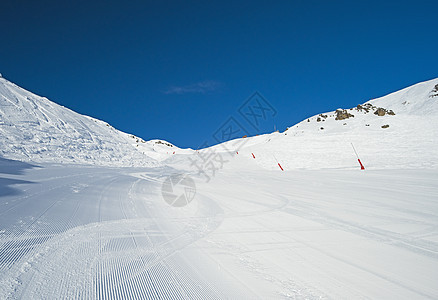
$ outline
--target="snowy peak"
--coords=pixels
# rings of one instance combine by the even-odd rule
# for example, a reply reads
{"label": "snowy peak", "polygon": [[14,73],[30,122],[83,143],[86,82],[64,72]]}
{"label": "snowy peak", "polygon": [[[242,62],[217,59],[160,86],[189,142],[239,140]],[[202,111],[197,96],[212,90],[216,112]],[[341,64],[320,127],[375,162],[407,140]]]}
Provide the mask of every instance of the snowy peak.
{"label": "snowy peak", "polygon": [[[286,169],[353,168],[357,167],[355,154],[351,151],[351,142],[355,145],[369,168],[417,167],[436,168],[438,163],[430,159],[438,153],[438,78],[411,86],[383,97],[371,100],[352,108],[342,109],[313,116],[289,128],[285,132],[247,138],[238,156],[243,158],[248,156],[251,162],[269,169],[278,169],[277,159]],[[170,143],[162,140],[145,141],[135,136],[119,131],[103,121],[79,114],[19,87],[3,78],[0,78],[0,157],[37,162],[75,163],[114,166],[154,166],[160,163],[173,164],[181,163],[187,157],[175,154],[194,154],[193,149],[181,149]],[[217,149],[225,145],[216,145]],[[252,152],[257,158],[253,159]]]}
{"label": "snowy peak", "polygon": [[396,92],[390,94],[386,96],[375,99],[368,102],[369,103],[376,106],[381,106],[390,109],[399,114],[420,115],[438,115],[438,78],[428,81],[419,83]]}
{"label": "snowy peak", "polygon": [[146,153],[139,150],[135,141],[142,140],[117,130],[107,123],[87,116],[81,115],[69,109],[52,102],[46,98],[38,96],[0,77],[0,156],[7,158],[39,162],[52,162],[75,163],[120,166],[151,166],[156,164],[155,160],[149,157]]}
{"label": "snowy peak", "polygon": [[245,159],[266,169],[280,170],[278,163],[286,170],[301,169],[333,169],[358,168],[357,158],[351,144],[353,143],[367,169],[428,168],[434,169],[438,168],[438,162],[433,159],[438,151],[438,79],[428,81],[417,84],[386,96],[369,101],[352,108],[341,108],[334,111],[322,113],[306,119],[290,127],[285,132],[253,137],[235,141],[244,145],[237,156]]}
{"label": "snowy peak", "polygon": [[292,127],[288,128],[286,132],[291,133],[295,135],[318,131],[331,132],[339,132],[368,130],[372,129],[381,128],[385,129],[390,127],[391,123],[397,119],[407,117],[413,117],[409,120],[413,123],[412,118],[416,117],[424,119],[433,116],[438,115],[438,78],[432,80],[416,84],[385,96],[368,101],[355,107],[346,109],[340,108],[334,111],[319,114],[309,118]]}

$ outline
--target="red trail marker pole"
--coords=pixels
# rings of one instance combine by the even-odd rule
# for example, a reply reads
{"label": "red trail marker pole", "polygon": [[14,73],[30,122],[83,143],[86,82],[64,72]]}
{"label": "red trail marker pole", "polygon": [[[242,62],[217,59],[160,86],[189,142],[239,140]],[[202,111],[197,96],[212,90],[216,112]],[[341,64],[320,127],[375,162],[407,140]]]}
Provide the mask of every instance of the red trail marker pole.
{"label": "red trail marker pole", "polygon": [[255,159],[255,157],[253,153],[251,153],[254,159]]}
{"label": "red trail marker pole", "polygon": [[281,170],[284,171],[284,170],[278,161],[274,154],[273,155],[273,156]]}
{"label": "red trail marker pole", "polygon": [[354,147],[353,143],[351,143],[351,144],[356,155],[359,163],[361,167],[361,170],[365,170],[365,169],[362,163],[361,162],[359,157],[357,153],[355,148]]}

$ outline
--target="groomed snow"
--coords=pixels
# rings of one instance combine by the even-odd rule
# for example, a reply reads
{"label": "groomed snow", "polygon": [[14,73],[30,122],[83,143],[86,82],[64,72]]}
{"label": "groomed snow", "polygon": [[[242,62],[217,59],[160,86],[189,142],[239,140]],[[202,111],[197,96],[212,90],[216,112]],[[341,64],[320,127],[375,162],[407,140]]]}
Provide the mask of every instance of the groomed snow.
{"label": "groomed snow", "polygon": [[[438,298],[438,179],[436,155],[438,151],[436,112],[438,96],[432,96],[438,80],[422,83],[371,102],[375,106],[395,111],[395,115],[378,116],[373,113],[347,109],[354,117],[335,121],[335,112],[325,113],[324,121],[311,117],[283,132],[237,140],[199,151],[200,155],[215,153],[226,161],[209,181],[192,166],[198,151],[183,149],[159,140],[144,142],[106,126],[104,122],[81,116],[27,92],[0,78],[1,123],[0,186],[0,299],[51,299],[58,298],[141,299],[208,298],[263,299],[282,298],[305,299],[413,299]],[[171,175],[183,173],[193,179],[196,185],[196,196],[184,207],[170,207],[162,193],[162,185]],[[67,143],[76,131],[82,146],[65,162],[59,160],[69,148],[57,142]],[[146,168],[131,166],[127,161],[137,157],[145,157]],[[355,146],[367,170],[360,170],[351,143]],[[40,150],[44,147],[57,153],[56,159],[50,159]],[[187,192],[187,187],[175,186],[175,194]],[[34,135],[26,139],[24,127]],[[92,140],[106,148],[95,149]],[[52,115],[41,108],[49,105]],[[237,149],[236,144],[244,141],[244,147]],[[37,138],[51,138],[41,144]],[[281,171],[276,162],[281,163],[285,171]],[[58,130],[66,130],[63,138]]]}
{"label": "groomed snow", "polygon": [[438,298],[438,256],[438,173],[433,170],[304,170],[285,172],[278,171],[229,169],[221,171],[210,183],[192,173],[198,187],[195,199],[182,209],[169,206],[161,197],[161,183],[171,169],[126,169],[49,165],[41,165],[24,171],[23,175],[6,174],[8,179],[14,181],[9,192],[0,196],[0,298],[118,298],[122,299],[167,298],[342,298],[407,299]]}

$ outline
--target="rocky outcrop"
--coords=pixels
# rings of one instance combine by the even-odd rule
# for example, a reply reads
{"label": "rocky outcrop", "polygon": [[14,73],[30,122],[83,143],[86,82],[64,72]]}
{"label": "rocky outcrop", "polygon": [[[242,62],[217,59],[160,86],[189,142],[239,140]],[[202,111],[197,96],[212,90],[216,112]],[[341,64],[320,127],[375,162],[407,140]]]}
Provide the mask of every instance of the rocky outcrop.
{"label": "rocky outcrop", "polygon": [[387,110],[383,108],[381,108],[379,107],[374,113],[375,115],[382,116],[387,115],[385,114],[391,115],[395,115],[395,113],[391,110]]}
{"label": "rocky outcrop", "polygon": [[[361,113],[365,114],[372,113],[377,116],[396,115],[392,110],[381,107],[377,107],[370,103],[363,103],[365,104],[360,104],[353,108],[347,109],[338,109],[332,114],[320,114],[306,120],[308,123],[314,121],[319,122],[323,122],[333,118],[337,121],[341,120],[345,120],[350,118],[354,118],[356,113]],[[323,129],[321,126],[320,128],[322,131]],[[343,125],[347,125],[344,122]],[[366,126],[370,126],[367,123]],[[383,127],[386,128],[388,127]]]}
{"label": "rocky outcrop", "polygon": [[328,116],[323,114],[319,114],[317,118],[317,122],[325,121],[325,120]]}
{"label": "rocky outcrop", "polygon": [[165,145],[169,147],[173,147],[173,145],[169,143],[161,141],[161,140],[157,141],[156,140],[155,144],[161,144]]}
{"label": "rocky outcrop", "polygon": [[377,108],[369,103],[364,103],[366,104],[360,105],[360,104],[356,106],[357,111],[365,111],[363,112],[367,113],[371,110],[375,110]]}
{"label": "rocky outcrop", "polygon": [[350,114],[350,113],[343,109],[337,109],[335,113],[336,115],[335,121],[336,120],[342,120],[347,119],[351,117],[354,117],[354,115]]}
{"label": "rocky outcrop", "polygon": [[395,115],[395,114],[392,110],[388,110],[384,108],[373,106],[373,105],[369,103],[366,103],[362,105],[357,105],[356,110],[360,112],[368,113],[370,112],[374,112],[374,114],[379,116],[390,115]]}
{"label": "rocky outcrop", "polygon": [[382,108],[378,108],[374,113],[376,115],[380,116],[384,116],[386,114],[386,110]]}
{"label": "rocky outcrop", "polygon": [[428,97],[435,97],[437,96],[438,98],[438,83],[437,86],[436,84],[434,88],[431,92],[431,95]]}

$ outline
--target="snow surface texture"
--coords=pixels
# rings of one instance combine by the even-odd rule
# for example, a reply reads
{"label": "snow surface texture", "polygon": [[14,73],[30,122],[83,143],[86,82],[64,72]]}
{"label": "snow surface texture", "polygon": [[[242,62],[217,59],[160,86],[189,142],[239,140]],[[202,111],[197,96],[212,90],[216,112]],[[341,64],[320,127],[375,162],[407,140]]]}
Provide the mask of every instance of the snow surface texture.
{"label": "snow surface texture", "polygon": [[76,163],[119,166],[148,166],[157,165],[156,161],[144,153],[147,146],[143,145],[141,151],[137,145],[146,143],[142,139],[119,131],[102,121],[86,116],[81,115],[44,98],[31,93],[0,77],[0,155],[7,158],[38,162]]}
{"label": "snow surface texture", "polygon": [[117,169],[47,165],[26,170],[24,175],[7,175],[11,190],[0,198],[0,298],[49,299],[103,299],[216,298],[253,299],[257,298],[336,299],[421,299],[438,297],[438,175],[436,170],[300,170],[287,172],[251,169],[247,171],[231,168],[224,170],[208,183],[196,174],[191,174],[197,184],[197,193],[194,200],[182,208],[171,207],[161,198],[160,187],[169,170],[159,168],[147,169]]}
{"label": "snow surface texture", "polygon": [[[278,169],[277,161],[287,170],[298,169],[341,169],[357,168],[359,165],[351,143],[353,143],[362,161],[367,169],[422,168],[431,168],[436,169],[438,165],[438,95],[438,78],[426,82],[420,83],[387,96],[369,101],[358,108],[339,109],[341,116],[343,112],[353,115],[347,118],[336,120],[337,112],[333,111],[311,117],[289,128],[284,133],[275,133],[244,139],[234,140],[214,147],[217,152],[228,152],[232,153],[239,148],[239,154],[251,160],[253,152],[256,157],[255,163],[266,169]],[[378,108],[382,108],[387,111],[381,116],[375,114]],[[386,113],[392,111],[394,115]]]}
{"label": "snow surface texture", "polygon": [[[438,79],[422,83],[351,109],[325,113],[305,120],[283,132],[237,140],[198,151],[183,149],[161,140],[143,142],[109,127],[103,122],[77,114],[1,79],[0,189],[0,299],[91,299],[235,298],[350,299],[438,299],[438,204],[437,125]],[[162,196],[162,185],[171,174],[189,175],[197,183],[194,200],[184,207],[171,207]],[[193,165],[199,154],[220,154],[226,161],[209,182]],[[367,170],[360,171],[351,143],[355,145]],[[140,157],[147,167],[114,167],[131,165],[130,159]],[[175,186],[175,194],[186,192],[184,187]],[[78,137],[80,147],[73,148],[73,137]],[[49,157],[44,147],[58,154]],[[280,170],[277,161],[281,163],[285,171]],[[72,157],[63,160],[67,152]]]}

